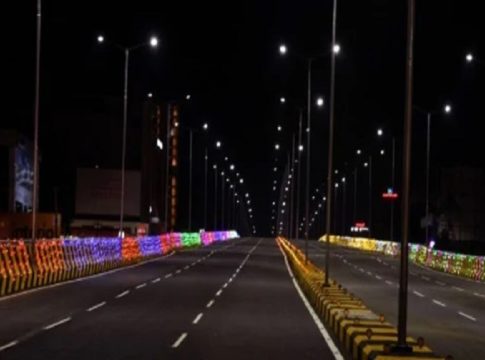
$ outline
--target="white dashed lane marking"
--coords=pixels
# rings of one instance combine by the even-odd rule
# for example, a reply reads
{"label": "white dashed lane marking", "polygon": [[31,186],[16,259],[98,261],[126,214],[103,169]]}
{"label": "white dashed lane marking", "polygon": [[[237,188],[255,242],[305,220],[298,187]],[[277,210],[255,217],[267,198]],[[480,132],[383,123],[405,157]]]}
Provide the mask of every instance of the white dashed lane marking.
{"label": "white dashed lane marking", "polygon": [[433,301],[432,299],[433,303],[437,305],[442,307],[446,307],[446,304],[440,301],[433,299]]}
{"label": "white dashed lane marking", "polygon": [[88,312],[91,312],[100,308],[104,306],[105,304],[106,306],[106,301],[102,301],[104,302],[101,302],[87,309]]}
{"label": "white dashed lane marking", "polygon": [[199,313],[193,321],[193,322],[191,323],[196,324],[199,322],[203,315],[203,313]]}
{"label": "white dashed lane marking", "polygon": [[185,339],[186,338],[188,334],[186,333],[182,333],[176,341],[172,344],[172,348],[178,348]]}
{"label": "white dashed lane marking", "polygon": [[2,346],[0,346],[0,352],[12,347],[16,346],[18,343],[18,341],[16,340],[14,341],[12,341]]}
{"label": "white dashed lane marking", "polygon": [[152,280],[152,283],[157,283],[161,281],[161,279],[159,278],[155,278],[157,279]]}
{"label": "white dashed lane marking", "polygon": [[459,313],[458,311],[458,314],[472,321],[476,322],[476,318],[472,316],[467,314],[460,311]]}
{"label": "white dashed lane marking", "polygon": [[425,296],[425,295],[417,291],[413,291],[414,294],[422,298],[426,297]]}
{"label": "white dashed lane marking", "polygon": [[71,321],[71,317],[67,317],[63,319],[51,324],[44,327],[43,329],[46,330],[50,330],[54,328],[70,321]]}
{"label": "white dashed lane marking", "polygon": [[215,302],[213,298],[212,300],[209,301],[206,306],[208,308],[210,308],[214,303]]}
{"label": "white dashed lane marking", "polygon": [[145,283],[143,283],[136,286],[137,291],[138,290],[143,288],[147,286],[147,284]]}
{"label": "white dashed lane marking", "polygon": [[123,297],[129,294],[131,292],[128,290],[125,291],[115,296],[117,297],[114,298],[118,299]]}

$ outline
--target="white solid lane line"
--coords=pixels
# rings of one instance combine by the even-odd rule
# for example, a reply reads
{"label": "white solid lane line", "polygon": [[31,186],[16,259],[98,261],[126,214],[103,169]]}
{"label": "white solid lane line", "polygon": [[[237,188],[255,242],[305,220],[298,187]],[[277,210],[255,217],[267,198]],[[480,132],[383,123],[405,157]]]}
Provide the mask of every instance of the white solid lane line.
{"label": "white solid lane line", "polygon": [[188,334],[186,333],[182,333],[176,341],[172,344],[172,348],[178,348],[183,341],[184,341]]}
{"label": "white solid lane line", "polygon": [[106,305],[106,301],[102,301],[104,302],[101,302],[87,309],[88,312],[91,312],[102,307],[102,306]]}
{"label": "white solid lane line", "polygon": [[422,298],[426,297],[425,296],[425,295],[417,291],[413,291],[414,294]]}
{"label": "white solid lane line", "polygon": [[203,313],[199,313],[193,321],[193,324],[197,324],[199,322],[203,315]]}
{"label": "white solid lane line", "polygon": [[42,329],[46,330],[49,330],[61,325],[67,322],[71,321],[71,317],[67,317],[61,320],[46,326]]}
{"label": "white solid lane line", "polygon": [[147,286],[147,284],[145,283],[143,283],[136,286],[137,291],[139,289],[141,289]]}
{"label": "white solid lane line", "polygon": [[280,247],[280,250],[285,260],[286,267],[293,284],[296,289],[306,308],[307,309],[325,341],[330,349],[333,355],[335,360],[344,360],[344,358],[325,327],[316,313],[308,301],[300,287],[297,282],[291,269],[286,255]]}
{"label": "white solid lane line", "polygon": [[152,279],[152,283],[157,283],[161,281],[161,278],[159,277],[157,278],[153,280]]}
{"label": "white solid lane line", "polygon": [[131,292],[128,290],[125,291],[115,296],[117,297],[114,298],[118,299],[123,297],[129,294]]}
{"label": "white solid lane line", "polygon": [[214,299],[210,300],[207,304],[206,307],[209,308],[214,304]]}
{"label": "white solid lane line", "polygon": [[442,307],[446,307],[446,303],[445,305],[444,303],[434,299],[433,300],[432,299],[433,303],[437,305]]}
{"label": "white solid lane line", "polygon": [[472,321],[476,321],[476,318],[472,316],[467,314],[460,311],[459,313],[458,311],[458,314]]}
{"label": "white solid lane line", "polygon": [[12,341],[2,346],[0,346],[0,352],[17,345],[18,343],[18,341],[16,340],[14,341]]}

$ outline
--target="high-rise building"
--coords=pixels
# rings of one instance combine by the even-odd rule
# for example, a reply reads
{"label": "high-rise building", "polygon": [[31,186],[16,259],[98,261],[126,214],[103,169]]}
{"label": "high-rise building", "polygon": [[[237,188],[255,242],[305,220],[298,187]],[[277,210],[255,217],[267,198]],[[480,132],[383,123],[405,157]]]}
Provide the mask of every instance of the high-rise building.
{"label": "high-rise building", "polygon": [[149,233],[159,233],[174,230],[177,224],[179,157],[179,140],[180,110],[178,105],[173,103],[164,103],[160,104],[150,101],[145,104],[145,110],[142,135],[141,217],[143,222],[149,223]]}

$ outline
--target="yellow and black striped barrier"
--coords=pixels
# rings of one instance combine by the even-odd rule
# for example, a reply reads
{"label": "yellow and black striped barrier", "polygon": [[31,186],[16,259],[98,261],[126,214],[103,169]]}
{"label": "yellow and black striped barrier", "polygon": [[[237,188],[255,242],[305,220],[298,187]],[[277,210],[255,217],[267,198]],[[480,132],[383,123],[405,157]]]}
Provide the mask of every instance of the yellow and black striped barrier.
{"label": "yellow and black striped barrier", "polygon": [[391,354],[391,349],[397,342],[397,330],[393,325],[385,321],[384,316],[376,314],[366,307],[362,300],[350,293],[334,281],[330,281],[330,285],[324,287],[324,272],[306,259],[302,251],[285,239],[280,237],[276,240],[286,254],[295,276],[305,294],[321,319],[333,333],[335,337],[353,360],[397,360],[401,359],[440,360],[450,359],[441,356],[435,355],[429,347],[425,345],[423,338],[415,339],[409,336],[407,341],[413,353],[402,355]]}

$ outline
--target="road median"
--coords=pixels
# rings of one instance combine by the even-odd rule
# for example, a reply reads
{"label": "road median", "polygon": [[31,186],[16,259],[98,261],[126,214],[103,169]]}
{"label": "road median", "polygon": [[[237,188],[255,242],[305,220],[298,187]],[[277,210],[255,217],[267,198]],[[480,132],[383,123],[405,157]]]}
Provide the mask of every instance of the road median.
{"label": "road median", "polygon": [[400,355],[392,354],[391,349],[397,342],[397,329],[391,324],[385,320],[384,316],[376,314],[371,310],[358,298],[336,282],[330,279],[328,286],[324,286],[324,272],[310,261],[305,259],[303,252],[297,247],[284,238],[279,237],[276,241],[286,255],[295,277],[309,301],[328,330],[332,332],[334,337],[339,342],[340,346],[352,360],[386,360],[411,359],[446,360],[441,356],[435,355],[425,343],[423,338],[408,337],[407,342],[412,348],[412,354]]}

